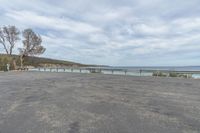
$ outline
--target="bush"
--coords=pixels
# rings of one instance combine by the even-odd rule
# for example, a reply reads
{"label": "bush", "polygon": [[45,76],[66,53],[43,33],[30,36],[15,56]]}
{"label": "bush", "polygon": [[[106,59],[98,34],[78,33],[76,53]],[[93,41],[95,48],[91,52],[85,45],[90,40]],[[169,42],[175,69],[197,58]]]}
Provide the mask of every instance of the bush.
{"label": "bush", "polygon": [[0,71],[7,71],[7,67],[4,65],[5,66],[1,65],[0,67]]}
{"label": "bush", "polygon": [[10,64],[10,70],[14,70],[14,67],[13,62],[14,58],[11,57],[13,56],[8,55],[6,56],[0,56],[0,71],[7,71],[7,64]]}
{"label": "bush", "polygon": [[166,73],[162,73],[164,72],[156,71],[158,72],[153,72],[153,76],[165,77],[169,76],[170,77],[178,77],[187,78],[191,78],[192,76],[193,75],[183,74],[182,74],[174,72],[170,72],[169,75]]}
{"label": "bush", "polygon": [[179,77],[179,75],[178,74],[174,72],[170,72],[169,75],[169,77]]}
{"label": "bush", "polygon": [[170,75],[168,76],[173,77],[178,77],[187,78],[191,78],[192,76],[193,75],[181,74],[173,72],[172,72],[168,74]]}
{"label": "bush", "polygon": [[166,77],[167,77],[167,74],[165,73],[163,73],[159,71],[157,72],[153,72],[153,76]]}

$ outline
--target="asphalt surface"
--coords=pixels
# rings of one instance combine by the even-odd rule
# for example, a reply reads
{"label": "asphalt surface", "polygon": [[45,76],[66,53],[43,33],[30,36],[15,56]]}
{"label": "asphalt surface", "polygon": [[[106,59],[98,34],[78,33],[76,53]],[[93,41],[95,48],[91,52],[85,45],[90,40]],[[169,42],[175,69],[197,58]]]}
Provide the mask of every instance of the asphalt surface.
{"label": "asphalt surface", "polygon": [[167,78],[143,77],[117,76],[112,75],[90,74],[59,73],[21,72],[8,72],[6,73],[0,73],[0,133],[200,133],[200,80],[189,79]]}

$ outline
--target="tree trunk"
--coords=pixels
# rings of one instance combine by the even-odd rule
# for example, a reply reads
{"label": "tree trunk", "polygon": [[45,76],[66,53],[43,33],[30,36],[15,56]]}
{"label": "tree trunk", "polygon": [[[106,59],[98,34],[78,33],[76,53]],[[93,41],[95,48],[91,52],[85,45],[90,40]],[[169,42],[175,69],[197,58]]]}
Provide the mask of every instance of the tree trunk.
{"label": "tree trunk", "polygon": [[14,58],[13,63],[13,67],[15,71],[17,68],[16,61]]}
{"label": "tree trunk", "polygon": [[13,52],[14,45],[12,44],[10,48],[9,54],[12,55],[12,50]]}
{"label": "tree trunk", "polygon": [[22,70],[23,67],[24,55],[20,55],[20,61],[21,65],[20,66]]}
{"label": "tree trunk", "polygon": [[9,55],[12,55],[12,50],[10,50]]}
{"label": "tree trunk", "polygon": [[6,52],[6,54],[9,54],[9,52],[5,44],[6,43],[2,43],[4,48]]}

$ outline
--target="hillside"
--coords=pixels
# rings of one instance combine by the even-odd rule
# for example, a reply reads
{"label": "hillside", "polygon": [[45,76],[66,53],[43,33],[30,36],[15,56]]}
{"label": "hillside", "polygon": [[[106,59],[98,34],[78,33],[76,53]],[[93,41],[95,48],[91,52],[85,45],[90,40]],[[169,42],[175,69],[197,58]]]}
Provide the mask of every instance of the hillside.
{"label": "hillside", "polygon": [[[32,57],[28,56],[30,57],[25,57],[24,64],[24,66],[35,67],[59,67],[76,66],[88,66],[83,64],[82,64],[69,61],[58,60],[46,58],[38,57]],[[14,61],[16,64],[16,66],[20,66],[20,59],[18,55],[12,55],[0,54],[0,70],[3,70],[8,63],[11,64],[11,69],[14,69]]]}

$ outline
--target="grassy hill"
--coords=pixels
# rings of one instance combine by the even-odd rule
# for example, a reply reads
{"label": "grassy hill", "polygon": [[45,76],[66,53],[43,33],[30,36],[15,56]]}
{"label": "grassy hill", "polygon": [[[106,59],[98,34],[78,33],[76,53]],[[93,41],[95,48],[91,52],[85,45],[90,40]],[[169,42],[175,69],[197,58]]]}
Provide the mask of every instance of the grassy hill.
{"label": "grassy hill", "polygon": [[[86,65],[78,63],[67,61],[51,59],[47,58],[36,57],[32,57],[28,56],[30,57],[25,57],[24,64],[24,66],[41,67],[59,67],[76,66],[89,66],[87,65]],[[0,70],[4,70],[6,66],[6,64],[10,63],[9,64],[11,65],[11,69],[14,69],[14,61],[17,66],[20,66],[20,57],[17,55],[12,55],[0,54]]]}

